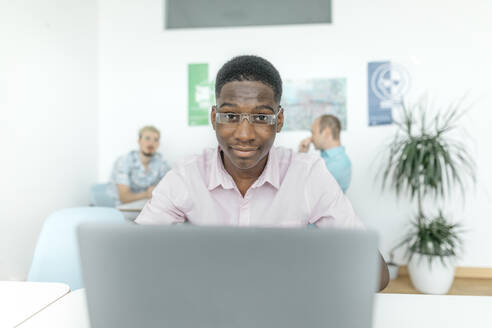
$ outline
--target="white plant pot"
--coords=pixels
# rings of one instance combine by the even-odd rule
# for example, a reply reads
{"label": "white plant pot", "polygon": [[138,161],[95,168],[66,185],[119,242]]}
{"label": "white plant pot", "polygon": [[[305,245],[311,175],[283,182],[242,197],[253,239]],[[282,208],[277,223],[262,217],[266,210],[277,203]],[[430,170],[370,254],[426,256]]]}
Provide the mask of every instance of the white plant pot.
{"label": "white plant pot", "polygon": [[454,279],[455,265],[455,257],[444,257],[444,265],[438,256],[431,256],[433,257],[431,266],[429,263],[429,256],[416,253],[414,253],[412,258],[408,265],[408,270],[411,281],[416,289],[423,293],[430,294],[436,294],[440,295],[445,294],[449,291]]}

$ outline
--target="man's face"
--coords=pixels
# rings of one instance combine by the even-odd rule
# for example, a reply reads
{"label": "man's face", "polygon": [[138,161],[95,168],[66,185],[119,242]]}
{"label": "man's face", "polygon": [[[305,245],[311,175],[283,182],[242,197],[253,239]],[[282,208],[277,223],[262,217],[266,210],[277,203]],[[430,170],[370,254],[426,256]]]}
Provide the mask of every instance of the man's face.
{"label": "man's face", "polygon": [[277,117],[277,123],[274,125],[264,125],[251,123],[245,119],[236,124],[224,123],[216,123],[215,116],[215,112],[233,113],[275,114],[279,109],[279,103],[275,101],[273,89],[269,86],[257,81],[234,81],[225,84],[222,89],[217,99],[217,107],[212,107],[211,121],[216,134],[219,145],[225,156],[224,160],[227,160],[238,169],[245,170],[256,168],[259,165],[263,165],[262,159],[266,157],[275,140],[276,133],[280,132],[283,122],[283,113],[281,112]]}
{"label": "man's face", "polygon": [[150,131],[144,131],[138,141],[139,147],[140,145],[140,150],[144,155],[149,157],[155,154],[159,146],[159,136],[157,133]]}

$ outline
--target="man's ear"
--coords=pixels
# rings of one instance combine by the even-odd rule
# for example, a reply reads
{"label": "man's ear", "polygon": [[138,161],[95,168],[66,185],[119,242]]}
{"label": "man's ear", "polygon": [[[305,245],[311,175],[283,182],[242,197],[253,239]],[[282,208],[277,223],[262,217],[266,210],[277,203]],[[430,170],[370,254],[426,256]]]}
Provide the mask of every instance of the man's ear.
{"label": "man's ear", "polygon": [[210,119],[212,126],[215,131],[216,127],[216,119],[215,121],[216,114],[215,116],[216,110],[216,106],[212,106],[211,114]]}
{"label": "man's ear", "polygon": [[321,133],[322,138],[326,140],[331,139],[332,139],[332,136],[331,131],[329,127],[325,127],[325,128]]}
{"label": "man's ear", "polygon": [[279,109],[279,114],[278,112],[277,119],[276,131],[278,134],[281,130],[283,126],[284,118],[283,108],[281,106]]}

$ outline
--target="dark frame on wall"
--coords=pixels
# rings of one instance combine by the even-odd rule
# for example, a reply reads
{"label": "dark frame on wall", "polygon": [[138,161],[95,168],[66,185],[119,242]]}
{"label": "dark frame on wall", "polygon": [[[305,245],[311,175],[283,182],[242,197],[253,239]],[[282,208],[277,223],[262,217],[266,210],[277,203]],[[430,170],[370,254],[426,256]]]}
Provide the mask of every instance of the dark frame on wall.
{"label": "dark frame on wall", "polygon": [[211,0],[207,1],[199,0],[163,0],[165,13],[164,18],[164,29],[178,29],[224,27],[257,26],[302,24],[328,24],[332,23],[332,0],[250,0],[246,1],[238,0]]}

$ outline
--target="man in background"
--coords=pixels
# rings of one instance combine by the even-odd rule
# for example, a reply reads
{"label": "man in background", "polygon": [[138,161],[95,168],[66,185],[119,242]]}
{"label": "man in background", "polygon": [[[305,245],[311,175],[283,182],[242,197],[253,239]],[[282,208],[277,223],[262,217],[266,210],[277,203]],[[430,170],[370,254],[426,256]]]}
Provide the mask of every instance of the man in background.
{"label": "man in background", "polygon": [[146,126],[140,129],[138,136],[138,140],[139,150],[134,150],[125,155],[121,156],[115,163],[111,177],[109,192],[116,205],[152,197],[152,192],[157,184],[164,176],[170,168],[157,151],[160,141],[160,133],[158,129],[152,126]]}
{"label": "man in background", "polygon": [[351,162],[345,151],[345,147],[341,145],[340,137],[341,125],[340,121],[336,116],[327,114],[320,117],[315,120],[312,126],[312,136],[301,141],[298,151],[301,152],[308,152],[311,142],[316,150],[320,150],[323,159],[328,169],[338,183],[345,194],[350,184],[351,178]]}

